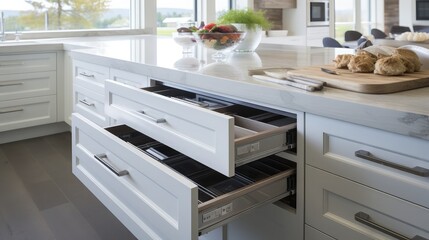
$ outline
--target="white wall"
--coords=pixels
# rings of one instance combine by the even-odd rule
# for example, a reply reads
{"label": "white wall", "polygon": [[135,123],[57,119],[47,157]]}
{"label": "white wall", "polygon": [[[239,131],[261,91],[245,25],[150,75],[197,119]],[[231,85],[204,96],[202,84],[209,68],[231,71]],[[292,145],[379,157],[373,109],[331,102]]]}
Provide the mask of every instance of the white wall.
{"label": "white wall", "polygon": [[302,35],[300,36],[304,36],[306,35],[307,19],[307,0],[297,0],[297,8],[289,9],[283,9],[283,29],[288,30],[288,35],[297,36]]}

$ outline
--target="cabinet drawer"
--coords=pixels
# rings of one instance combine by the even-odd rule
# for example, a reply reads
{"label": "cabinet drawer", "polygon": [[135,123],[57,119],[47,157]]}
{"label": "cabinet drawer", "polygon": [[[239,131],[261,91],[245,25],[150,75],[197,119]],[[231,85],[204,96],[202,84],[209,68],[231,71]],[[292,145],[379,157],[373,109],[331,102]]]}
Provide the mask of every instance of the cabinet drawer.
{"label": "cabinet drawer", "polygon": [[78,84],[95,92],[99,94],[104,94],[104,84],[105,80],[109,78],[109,68],[107,67],[89,63],[77,61],[74,61],[74,68],[75,84]]}
{"label": "cabinet drawer", "polygon": [[7,101],[0,102],[0,132],[5,131],[22,128],[45,124],[56,122],[56,98],[55,94],[50,96],[38,97]]}
{"label": "cabinet drawer", "polygon": [[117,126],[104,129],[85,119],[78,114],[73,114],[73,173],[140,239],[197,239],[199,233],[207,231],[224,224],[243,213],[261,205],[272,202],[289,195],[294,191],[295,165],[285,159],[278,161],[267,159],[255,162],[274,172],[264,171],[262,166],[253,167],[251,170],[242,168],[238,169],[241,175],[230,178],[224,176],[164,145],[126,126]]}
{"label": "cabinet drawer", "polygon": [[100,126],[105,126],[109,125],[109,118],[105,116],[104,105],[104,96],[96,93],[92,91],[78,85],[74,85],[74,111],[79,113]]}
{"label": "cabinet drawer", "polygon": [[56,71],[51,71],[49,72],[25,73],[20,74],[16,74],[2,75],[0,82],[0,101],[16,99],[30,97],[34,97],[48,95],[56,95]]}
{"label": "cabinet drawer", "polygon": [[[307,165],[306,172],[306,223],[337,239],[410,239],[416,236],[420,236],[429,239],[429,209],[409,202],[349,180],[313,167]],[[392,237],[393,234],[401,235],[405,238]],[[359,219],[366,219],[367,223],[363,223]]]}
{"label": "cabinet drawer", "polygon": [[[429,142],[424,140],[396,134],[353,124],[312,115],[306,115],[306,162],[311,165],[380,190],[429,208],[429,176],[419,176],[429,174],[429,170],[419,169],[422,168],[429,169]],[[384,161],[370,161],[359,153],[369,153],[373,156]]]}
{"label": "cabinet drawer", "polygon": [[305,226],[305,240],[335,240],[335,239],[329,236],[310,226],[306,225]]}
{"label": "cabinet drawer", "polygon": [[0,74],[25,73],[31,72],[56,71],[56,53],[40,53],[38,54],[30,54],[8,55],[0,55]]}
{"label": "cabinet drawer", "polygon": [[116,69],[110,69],[110,77],[109,79],[123,83],[132,86],[140,88],[147,87],[149,87],[151,82],[148,76],[132,73]]}
{"label": "cabinet drawer", "polygon": [[[241,107],[207,97],[161,85],[145,89],[140,89],[107,79],[106,84],[106,94],[107,98],[106,114],[114,119],[118,120],[159,141],[177,150],[227,176],[233,176],[235,167],[260,158],[295,147],[296,139],[296,116],[290,117],[273,114],[272,119],[270,113],[246,107]],[[257,119],[258,116],[267,116],[266,121]],[[255,116],[246,116],[254,112]]]}

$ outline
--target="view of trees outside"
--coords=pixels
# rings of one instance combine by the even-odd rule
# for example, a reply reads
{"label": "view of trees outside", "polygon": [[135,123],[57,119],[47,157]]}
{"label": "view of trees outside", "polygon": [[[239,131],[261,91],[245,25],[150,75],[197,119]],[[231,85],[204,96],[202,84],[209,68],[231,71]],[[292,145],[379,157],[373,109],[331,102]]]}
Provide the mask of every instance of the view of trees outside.
{"label": "view of trees outside", "polygon": [[[370,0],[361,0],[357,3],[356,0],[342,0],[340,1],[335,1],[335,37],[339,42],[344,41],[344,35],[345,31],[350,30],[356,30],[360,32],[364,35],[369,35],[372,28],[376,27],[376,1]],[[356,17],[358,13],[361,20],[359,29],[356,28]],[[356,12],[356,3],[360,5],[360,12]]]}
{"label": "view of trees outside", "polygon": [[157,0],[157,35],[171,35],[172,32],[175,32],[178,27],[184,26],[188,27],[197,24],[195,21],[195,0],[182,0],[178,1],[172,0]]}
{"label": "view of trees outside", "polygon": [[35,31],[58,30],[89,29],[122,28],[129,28],[130,24],[130,1],[118,0],[11,0],[5,5],[6,0],[1,0],[1,9],[4,13],[5,19],[5,31]]}

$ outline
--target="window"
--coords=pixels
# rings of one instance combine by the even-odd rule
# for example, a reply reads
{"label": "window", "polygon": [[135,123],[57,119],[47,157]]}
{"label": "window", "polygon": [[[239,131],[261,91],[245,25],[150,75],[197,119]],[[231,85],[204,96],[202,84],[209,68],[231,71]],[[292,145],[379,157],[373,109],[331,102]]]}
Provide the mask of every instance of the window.
{"label": "window", "polygon": [[339,1],[335,1],[335,37],[339,42],[344,41],[344,35],[345,31],[350,30],[355,30],[355,0],[343,0]]}
{"label": "window", "polygon": [[377,4],[383,4],[379,1],[367,0],[342,0],[340,1],[335,1],[335,38],[340,41],[344,41],[344,32],[348,30],[355,30],[360,32],[364,35],[370,35],[370,31],[372,28],[376,28],[379,23],[377,21],[377,14],[383,14],[381,10],[383,8],[378,8]]}
{"label": "window", "polygon": [[227,11],[231,9],[232,5],[231,7],[232,3],[231,0],[218,0],[215,2],[216,6],[216,18],[217,18],[223,14]]}
{"label": "window", "polygon": [[88,0],[84,1],[78,0],[15,0],[9,1],[1,7],[5,17],[5,31],[39,31],[62,30],[91,29],[113,29],[130,28],[130,1],[118,0]]}
{"label": "window", "polygon": [[157,35],[169,35],[173,32],[179,27],[187,27],[191,26],[196,25],[196,0],[179,0],[181,1],[173,0],[156,0],[157,8]]}

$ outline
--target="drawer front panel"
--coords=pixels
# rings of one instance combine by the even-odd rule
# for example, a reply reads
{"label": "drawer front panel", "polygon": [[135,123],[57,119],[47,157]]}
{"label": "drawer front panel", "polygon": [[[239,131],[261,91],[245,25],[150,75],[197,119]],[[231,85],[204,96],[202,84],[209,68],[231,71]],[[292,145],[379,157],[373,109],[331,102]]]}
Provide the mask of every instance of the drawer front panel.
{"label": "drawer front panel", "polygon": [[[404,236],[408,239],[417,235],[422,237],[429,238],[429,209],[419,206],[376,190],[346,179],[307,165],[306,172],[306,223],[338,239],[397,239],[383,232],[388,230]],[[362,215],[367,214],[370,221],[384,229],[380,230],[362,223],[356,220],[356,216]]]}
{"label": "drawer front panel", "polygon": [[28,73],[18,74],[2,75],[0,82],[0,101],[31,97],[34,97],[48,95],[55,95],[56,91],[56,73],[57,72],[53,71],[48,72]]}
{"label": "drawer front panel", "polygon": [[327,235],[312,227],[311,226],[305,225],[305,240],[335,240],[335,239]]}
{"label": "drawer front panel", "polygon": [[132,86],[139,88],[149,87],[150,85],[150,79],[146,76],[132,73],[116,69],[110,69],[110,79],[116,81]]}
{"label": "drawer front panel", "polygon": [[92,91],[78,85],[74,85],[74,111],[79,113],[100,126],[109,126],[109,118],[105,116],[104,107],[104,96],[93,92]]}
{"label": "drawer front panel", "polygon": [[[423,140],[391,133],[334,120],[311,115],[306,116],[306,132],[311,134],[306,135],[306,148],[307,164],[311,165],[350,179],[429,208],[429,176],[421,176],[411,173],[406,169],[400,167],[413,168],[417,166],[422,168],[429,169],[429,151],[427,147],[429,142]],[[391,166],[386,166],[355,155],[360,150],[371,153],[371,155],[388,162],[387,165],[395,164]]]}
{"label": "drawer front panel", "polygon": [[57,122],[56,121],[56,96],[54,95],[42,97],[30,98],[0,102],[0,132],[5,131],[22,128]]}
{"label": "drawer front panel", "polygon": [[93,91],[99,94],[104,94],[104,84],[105,80],[109,78],[109,68],[106,67],[79,61],[74,61],[75,75],[75,83],[80,85]]}
{"label": "drawer front panel", "polygon": [[[107,205],[118,218],[140,239],[197,239],[197,187],[187,179],[165,166],[123,142],[94,124],[76,114],[73,114],[73,172],[103,203]],[[95,158],[96,154],[115,168],[125,170],[129,173],[120,177],[115,175],[112,171]]]}
{"label": "drawer front panel", "polygon": [[39,54],[30,54],[8,55],[0,55],[0,74],[4,74],[23,73],[31,72],[56,71],[56,53],[41,53]]}
{"label": "drawer front panel", "polygon": [[149,92],[122,84],[114,81],[108,80],[106,83],[106,101],[109,105],[106,108],[106,113],[111,117],[173,148],[223,174],[227,176],[234,176],[234,121],[232,117],[221,114],[199,107],[177,101]]}

